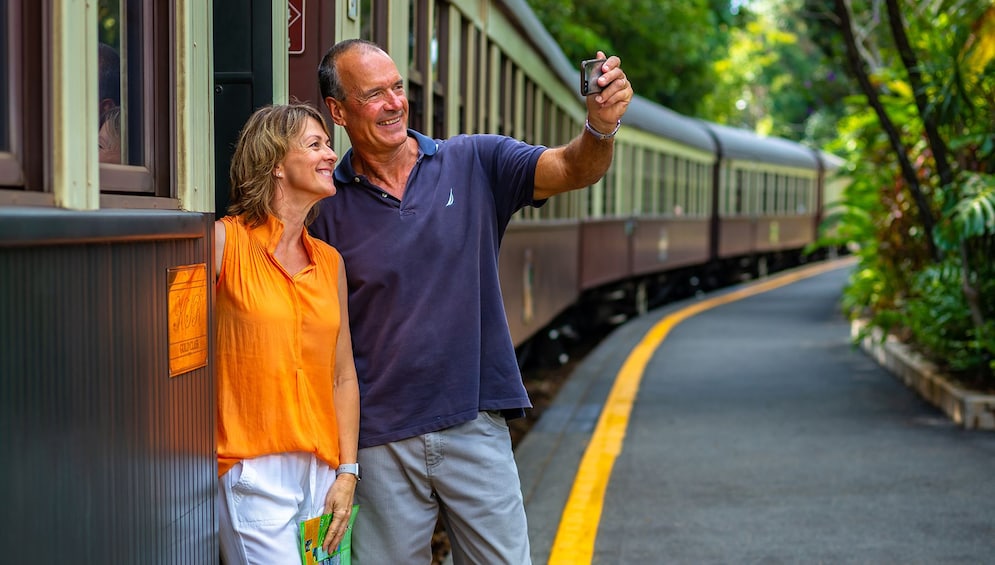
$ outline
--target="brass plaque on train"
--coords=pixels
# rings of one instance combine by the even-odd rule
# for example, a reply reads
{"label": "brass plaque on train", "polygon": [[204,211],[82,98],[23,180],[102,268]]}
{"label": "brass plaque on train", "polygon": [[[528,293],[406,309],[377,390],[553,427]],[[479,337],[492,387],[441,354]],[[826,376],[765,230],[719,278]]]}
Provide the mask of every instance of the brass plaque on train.
{"label": "brass plaque on train", "polygon": [[170,377],[174,377],[192,370],[206,366],[208,351],[208,293],[206,263],[183,266],[168,269],[168,323],[169,369]]}

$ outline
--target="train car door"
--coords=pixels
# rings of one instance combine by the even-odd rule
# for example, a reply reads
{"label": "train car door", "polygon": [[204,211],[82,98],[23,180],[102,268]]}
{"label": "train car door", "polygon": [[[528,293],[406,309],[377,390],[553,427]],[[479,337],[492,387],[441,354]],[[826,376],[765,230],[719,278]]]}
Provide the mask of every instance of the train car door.
{"label": "train car door", "polygon": [[213,0],[214,33],[215,181],[215,214],[218,218],[224,215],[228,205],[229,165],[239,131],[254,110],[273,101],[272,0]]}
{"label": "train car door", "polygon": [[[324,106],[317,80],[317,69],[324,54],[335,42],[336,8],[341,3],[312,0],[288,0],[288,50],[289,90],[290,98],[311,103],[320,109],[327,119],[331,120]],[[355,9],[356,2],[348,2],[354,7],[347,9]]]}

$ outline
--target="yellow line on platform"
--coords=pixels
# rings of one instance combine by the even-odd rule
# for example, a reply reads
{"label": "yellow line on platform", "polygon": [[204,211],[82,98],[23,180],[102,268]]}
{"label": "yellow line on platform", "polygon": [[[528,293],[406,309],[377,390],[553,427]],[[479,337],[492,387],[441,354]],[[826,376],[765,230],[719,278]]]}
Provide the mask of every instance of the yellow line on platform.
{"label": "yellow line on platform", "polygon": [[647,363],[672,328],[689,317],[718,306],[778,288],[809,277],[854,264],[852,258],[823,262],[772,277],[725,294],[693,304],[666,316],[657,323],[634,348],[620,369],[606,401],[593,434],[579,466],[570,495],[564,509],[548,563],[552,565],[579,565],[590,564],[593,556],[595,541],[602,512],[605,492],[616,458],[620,454],[630,415]]}

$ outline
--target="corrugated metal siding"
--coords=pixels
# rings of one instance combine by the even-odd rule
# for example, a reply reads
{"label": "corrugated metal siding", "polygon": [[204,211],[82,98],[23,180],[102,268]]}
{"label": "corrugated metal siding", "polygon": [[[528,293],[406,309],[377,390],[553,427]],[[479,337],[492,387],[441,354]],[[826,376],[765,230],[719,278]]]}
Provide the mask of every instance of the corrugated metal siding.
{"label": "corrugated metal siding", "polygon": [[[23,239],[10,248],[14,219],[0,216],[0,288],[0,488],[4,489],[0,552],[7,563],[29,563],[51,557],[87,564],[218,563],[214,498],[216,486],[213,360],[209,358],[207,367],[169,378],[167,328],[167,268],[209,262],[211,217],[179,213],[154,215],[143,232],[130,227],[102,242],[85,234],[90,222],[114,223],[116,219],[83,213],[81,244],[48,244],[41,229],[36,245]],[[209,314],[214,293],[209,289]]]}

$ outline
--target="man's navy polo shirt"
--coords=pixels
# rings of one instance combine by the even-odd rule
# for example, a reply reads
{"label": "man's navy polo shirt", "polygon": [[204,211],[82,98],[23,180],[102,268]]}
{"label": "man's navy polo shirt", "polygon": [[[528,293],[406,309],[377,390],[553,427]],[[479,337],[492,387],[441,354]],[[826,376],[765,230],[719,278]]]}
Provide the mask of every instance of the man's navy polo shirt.
{"label": "man's navy polo shirt", "polygon": [[419,154],[401,201],[376,188],[353,170],[351,148],[334,171],[337,194],[321,202],[321,213],[310,231],[336,248],[344,258],[349,290],[350,327],[361,396],[360,447],[369,447],[420,435],[470,421],[482,410],[510,410],[518,414],[531,405],[521,378],[499,287],[498,254],[500,241],[514,211],[533,203],[534,173],[542,148],[497,135],[461,135],[442,142],[408,130],[419,143]]}

